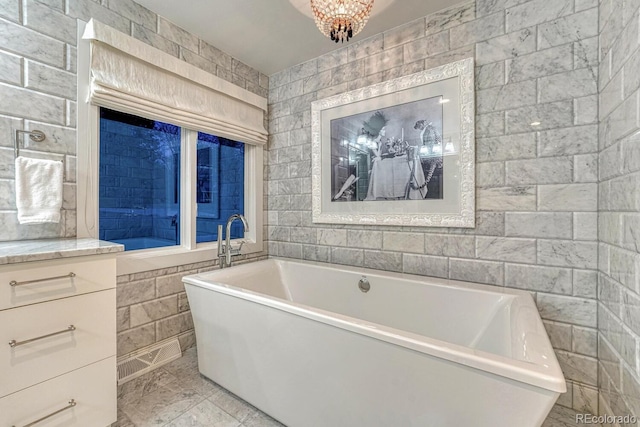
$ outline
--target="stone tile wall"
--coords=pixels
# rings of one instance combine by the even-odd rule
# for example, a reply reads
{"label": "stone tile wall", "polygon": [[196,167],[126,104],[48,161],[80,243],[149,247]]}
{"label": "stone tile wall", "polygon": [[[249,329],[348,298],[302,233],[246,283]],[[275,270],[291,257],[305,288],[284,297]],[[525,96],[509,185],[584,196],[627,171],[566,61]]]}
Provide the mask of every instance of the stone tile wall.
{"label": "stone tile wall", "polygon": [[640,0],[601,0],[599,26],[600,33],[599,112],[600,123],[599,144],[599,281],[598,304],[600,413],[621,416],[630,414],[640,417],[640,177],[640,124],[639,120],[640,78]]}
{"label": "stone tile wall", "polygon": [[[123,356],[169,338],[178,337],[183,351],[195,345],[195,338],[192,318],[187,297],[182,280],[184,276],[205,272],[218,268],[218,261],[210,261],[127,275],[117,276],[117,348],[118,356]],[[266,254],[234,256],[234,265],[266,259]]]}
{"label": "stone tile wall", "polygon": [[[0,0],[0,241],[11,240],[71,237],[76,235],[76,39],[76,19],[87,21],[93,17],[127,34],[261,96],[268,96],[268,77],[262,74],[161,17],[130,0]],[[181,280],[182,276],[213,268],[218,263],[212,262],[207,264],[190,265],[118,277],[118,354],[123,355],[172,336],[178,336],[184,349],[193,344],[193,326]],[[39,144],[26,139],[22,154],[34,157],[64,160],[67,168],[64,189],[63,220],[60,224],[20,226],[17,222],[14,189],[13,133],[15,129],[39,129],[47,133],[47,139]]]}
{"label": "stone tile wall", "polygon": [[[87,20],[95,18],[148,44],[261,96],[268,96],[268,77],[145,8],[130,0],[0,0],[0,196],[0,241],[76,236],[76,73],[76,19]],[[64,188],[63,218],[60,224],[19,225],[17,221],[14,187],[14,133],[16,129],[40,129],[46,133],[47,139],[39,144],[26,138],[22,153],[27,156],[65,161],[66,177]]]}
{"label": "stone tile wall", "polygon": [[[430,15],[364,40],[270,76],[269,103],[269,143],[265,171],[266,236],[270,255],[382,269],[525,289],[534,295],[570,387],[558,402],[581,411],[597,413],[597,323],[598,107],[598,2],[594,0],[519,0],[511,1],[479,0]],[[474,55],[476,62],[477,225],[475,229],[341,226],[311,223],[311,178],[310,103],[315,100],[423,70]]]}

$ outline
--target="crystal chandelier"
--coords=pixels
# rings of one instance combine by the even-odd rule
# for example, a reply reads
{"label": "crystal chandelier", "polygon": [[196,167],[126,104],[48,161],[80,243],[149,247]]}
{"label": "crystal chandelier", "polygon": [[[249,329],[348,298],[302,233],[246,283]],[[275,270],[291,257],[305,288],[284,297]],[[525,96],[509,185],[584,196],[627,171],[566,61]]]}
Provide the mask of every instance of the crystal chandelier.
{"label": "crystal chandelier", "polygon": [[362,30],[368,21],[374,0],[311,0],[311,7],[315,21],[320,31],[326,36],[337,43],[347,41]]}

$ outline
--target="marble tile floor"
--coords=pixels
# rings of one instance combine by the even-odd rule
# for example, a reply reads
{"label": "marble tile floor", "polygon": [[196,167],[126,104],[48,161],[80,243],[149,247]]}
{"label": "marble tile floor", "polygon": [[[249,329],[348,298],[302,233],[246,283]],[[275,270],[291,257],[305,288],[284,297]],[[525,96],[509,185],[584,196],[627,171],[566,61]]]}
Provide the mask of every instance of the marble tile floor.
{"label": "marble tile floor", "polygon": [[285,427],[283,425],[236,396],[201,375],[198,370],[196,348],[191,348],[184,352],[182,357],[118,387],[118,421],[111,427]]}
{"label": "marble tile floor", "polygon": [[[183,357],[122,385],[118,390],[118,421],[111,427],[281,427],[285,426],[216,384],[200,375],[197,366],[197,355],[195,347],[184,352]],[[552,411],[542,427],[566,427],[575,426],[575,411],[557,406]]]}

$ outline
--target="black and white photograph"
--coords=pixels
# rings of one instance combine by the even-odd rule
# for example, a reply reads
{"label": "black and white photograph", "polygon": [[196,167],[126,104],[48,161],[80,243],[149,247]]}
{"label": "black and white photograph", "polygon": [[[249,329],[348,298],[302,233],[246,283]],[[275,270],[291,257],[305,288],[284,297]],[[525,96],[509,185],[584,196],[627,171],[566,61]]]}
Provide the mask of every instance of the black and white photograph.
{"label": "black and white photograph", "polygon": [[449,101],[441,95],[425,99],[331,120],[331,175],[332,202],[354,202],[440,199],[444,198],[443,177],[443,156],[453,152],[453,144],[443,139],[443,105]]}
{"label": "black and white photograph", "polygon": [[364,87],[312,102],[311,116],[312,134],[312,220],[319,223],[446,226],[473,227],[475,219],[474,85],[473,58],[467,58],[417,73]]}

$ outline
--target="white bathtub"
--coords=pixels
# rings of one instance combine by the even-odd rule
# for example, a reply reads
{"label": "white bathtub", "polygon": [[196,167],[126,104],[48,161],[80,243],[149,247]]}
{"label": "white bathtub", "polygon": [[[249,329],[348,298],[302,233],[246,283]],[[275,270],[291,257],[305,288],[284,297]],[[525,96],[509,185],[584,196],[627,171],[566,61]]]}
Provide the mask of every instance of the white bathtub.
{"label": "white bathtub", "polygon": [[[521,427],[540,426],[560,393],[566,392],[565,381],[532,298],[526,292],[460,282],[325,264],[271,259],[183,278],[195,324],[199,367],[201,373],[290,427],[427,426]],[[361,292],[357,284],[364,274],[372,287],[368,293]]]}

